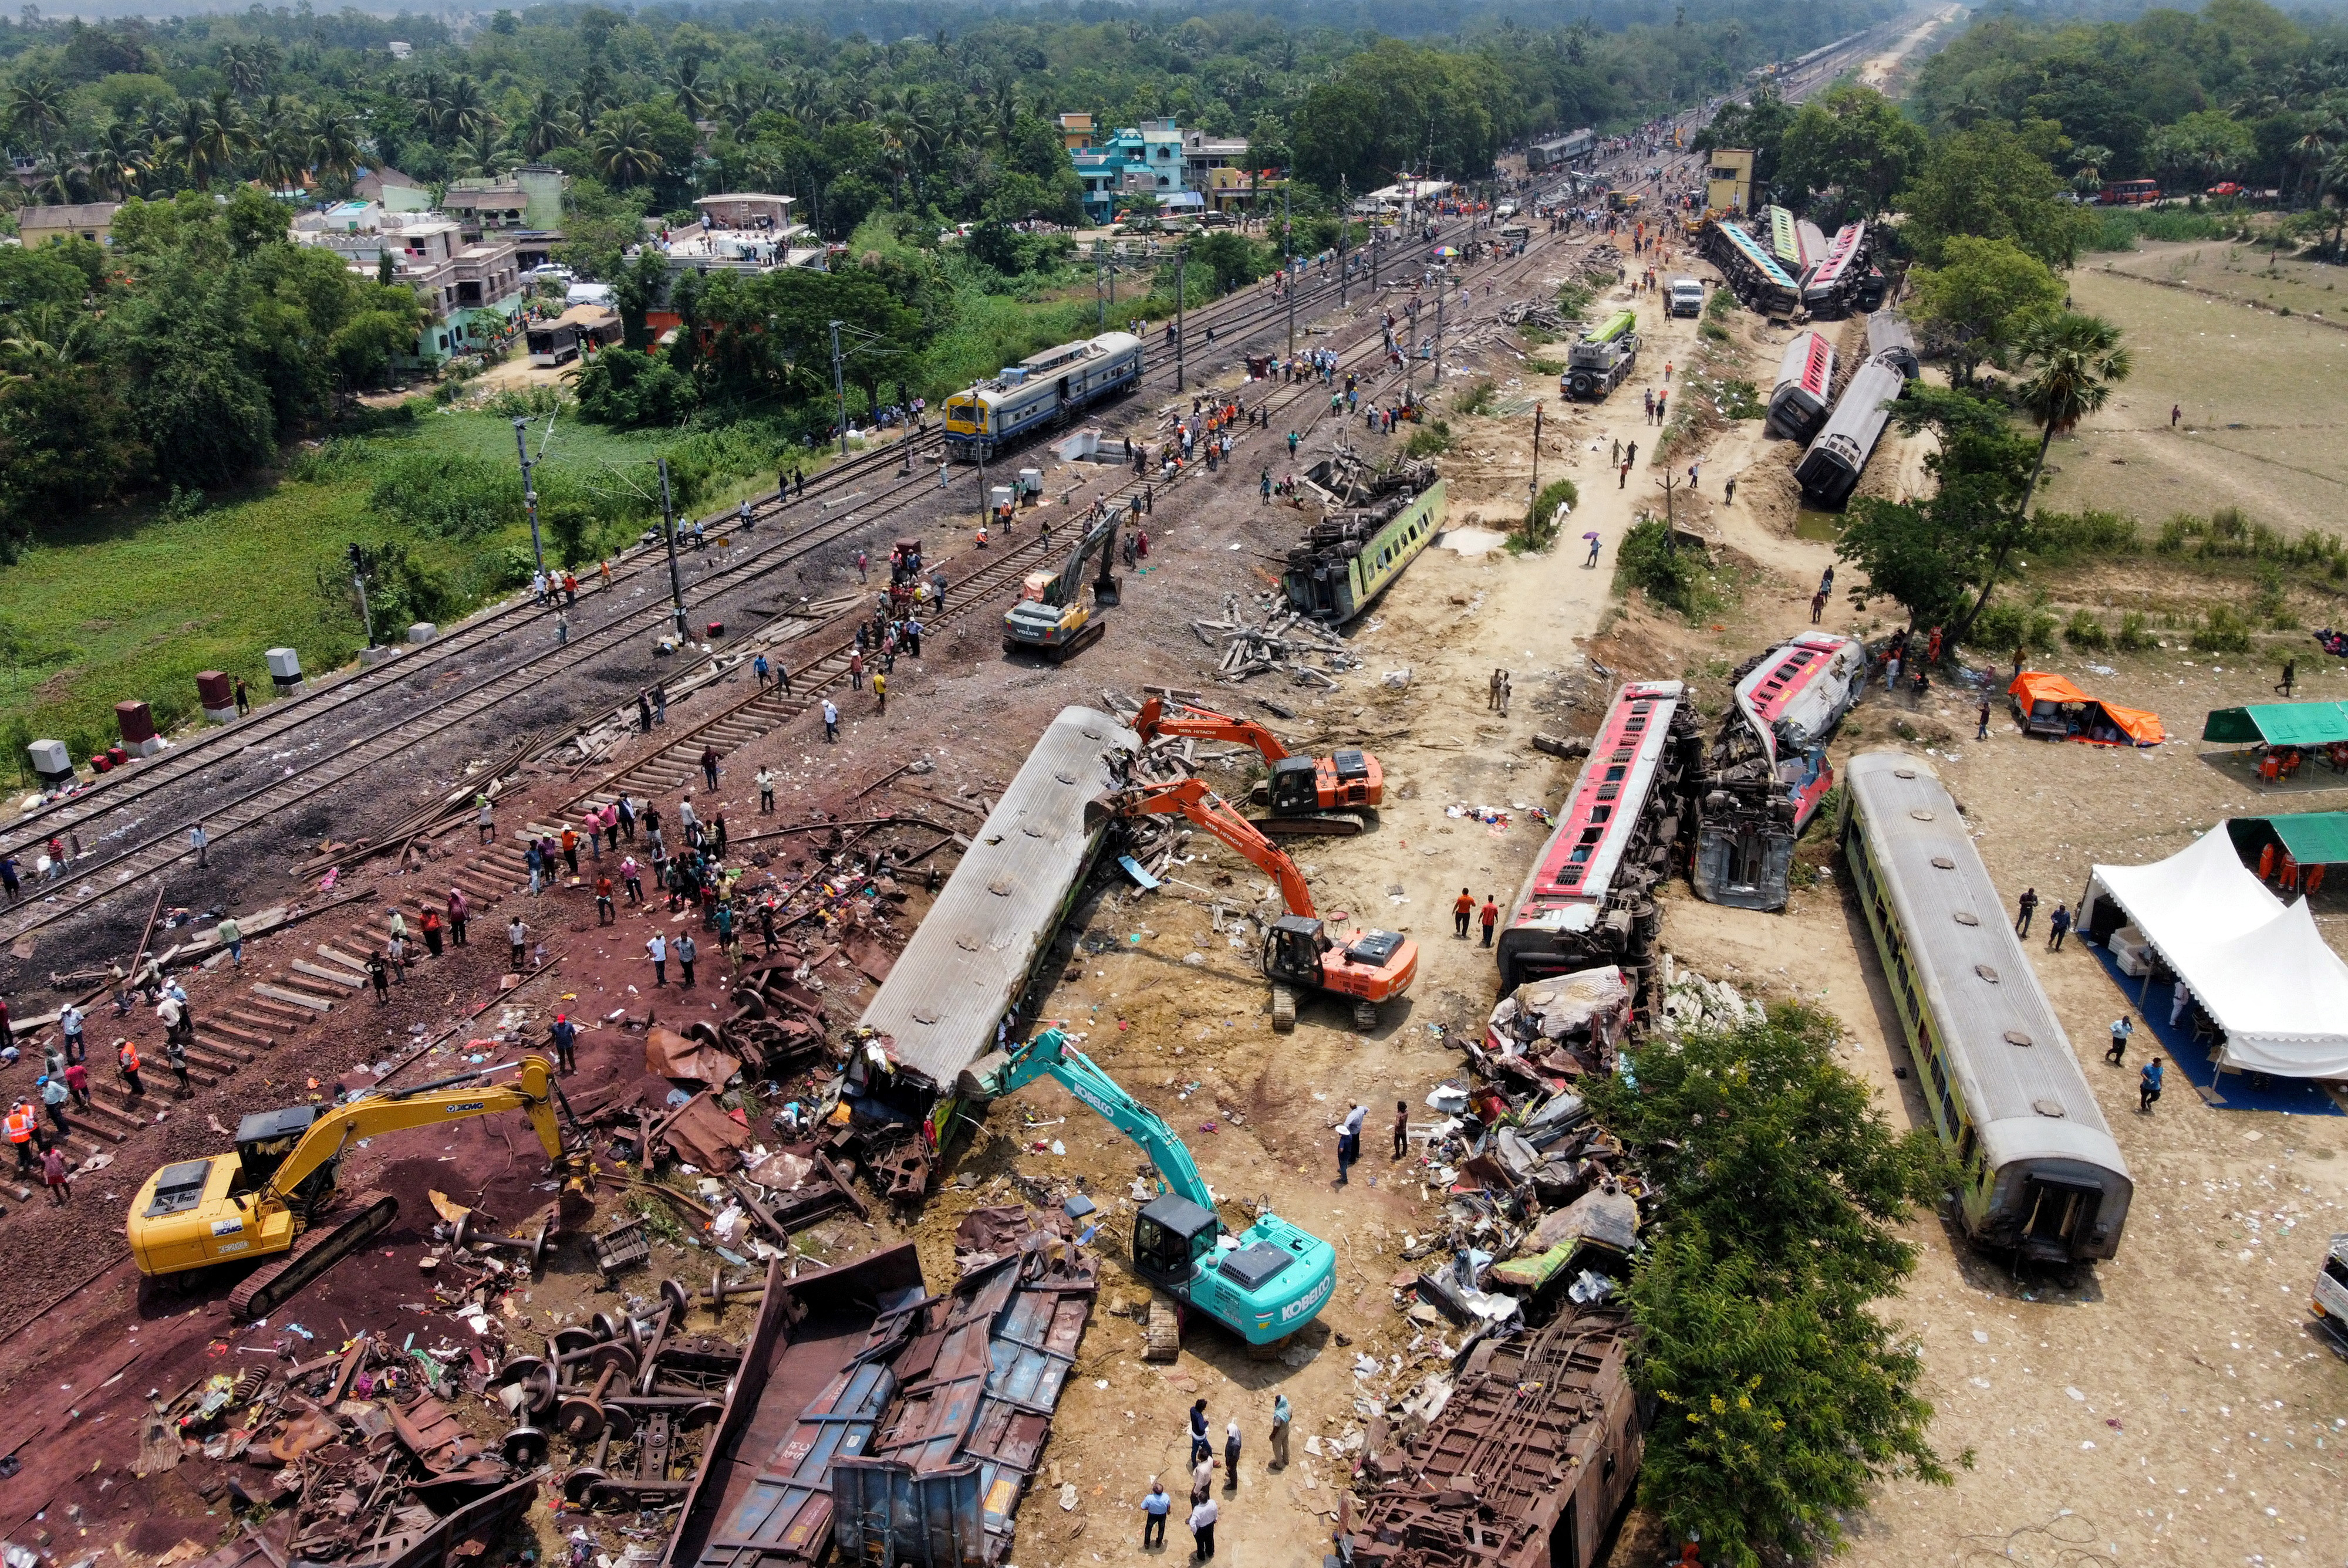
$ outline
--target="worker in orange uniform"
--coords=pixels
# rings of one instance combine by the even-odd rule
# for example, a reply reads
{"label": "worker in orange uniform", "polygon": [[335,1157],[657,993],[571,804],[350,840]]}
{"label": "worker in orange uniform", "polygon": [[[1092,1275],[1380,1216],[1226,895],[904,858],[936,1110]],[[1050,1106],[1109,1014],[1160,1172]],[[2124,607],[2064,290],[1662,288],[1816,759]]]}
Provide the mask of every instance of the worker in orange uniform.
{"label": "worker in orange uniform", "polygon": [[28,1177],[37,1173],[34,1159],[33,1141],[36,1122],[34,1112],[26,1102],[20,1098],[14,1102],[5,1118],[5,1130],[8,1140],[14,1145],[19,1173]]}
{"label": "worker in orange uniform", "polygon": [[1499,916],[1496,897],[1488,894],[1480,912],[1482,933],[1482,946],[1488,948],[1493,946],[1495,930]]}
{"label": "worker in orange uniform", "polygon": [[127,1039],[118,1039],[116,1042],[118,1072],[128,1084],[129,1096],[141,1097],[144,1091],[139,1077],[140,1060],[135,1043]]}

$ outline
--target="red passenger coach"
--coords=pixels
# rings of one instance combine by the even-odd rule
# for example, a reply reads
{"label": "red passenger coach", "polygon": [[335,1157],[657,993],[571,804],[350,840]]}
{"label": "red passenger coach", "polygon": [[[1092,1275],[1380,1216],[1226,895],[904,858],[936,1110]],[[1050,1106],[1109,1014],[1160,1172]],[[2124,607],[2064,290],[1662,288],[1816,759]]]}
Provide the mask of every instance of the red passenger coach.
{"label": "red passenger coach", "polygon": [[1614,963],[1630,969],[1645,963],[1659,922],[1651,889],[1669,874],[1672,845],[1679,837],[1684,782],[1700,760],[1696,716],[1685,688],[1678,681],[1627,683],[1617,692],[1540,860],[1518,895],[1511,917],[1497,941],[1503,988],[1509,991],[1529,979]]}

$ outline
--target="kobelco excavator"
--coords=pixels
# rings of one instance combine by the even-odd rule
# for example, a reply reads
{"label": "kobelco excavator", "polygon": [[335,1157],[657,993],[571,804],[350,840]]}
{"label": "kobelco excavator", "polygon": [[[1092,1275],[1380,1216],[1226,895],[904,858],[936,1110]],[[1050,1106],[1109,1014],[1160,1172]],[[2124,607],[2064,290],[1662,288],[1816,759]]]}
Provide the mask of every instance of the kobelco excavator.
{"label": "kobelco excavator", "polygon": [[547,1059],[530,1054],[520,1061],[516,1082],[490,1085],[479,1081],[499,1069],[482,1069],[403,1090],[373,1090],[334,1106],[301,1105],[246,1116],[239,1122],[233,1152],[166,1165],[148,1179],[129,1206],[126,1235],[140,1272],[150,1276],[176,1276],[225,1262],[267,1259],[231,1293],[232,1310],[239,1318],[260,1317],[388,1225],[397,1214],[397,1199],[382,1192],[343,1195],[336,1185],[340,1159],[357,1140],[407,1129],[510,1112],[527,1115],[555,1174],[572,1192],[583,1191],[589,1172],[582,1137],[577,1151],[566,1148],[556,1112],[561,1101]]}
{"label": "kobelco excavator", "polygon": [[1266,835],[1355,835],[1366,825],[1361,812],[1382,804],[1383,768],[1375,757],[1362,748],[1341,748],[1321,758],[1297,756],[1264,724],[1171,699],[1150,697],[1133,725],[1145,743],[1162,734],[1231,741],[1252,746],[1268,764],[1266,795],[1272,815],[1251,821]]}
{"label": "kobelco excavator", "polygon": [[1140,1209],[1136,1220],[1131,1254],[1136,1270],[1145,1278],[1258,1346],[1281,1341],[1313,1318],[1333,1292],[1335,1255],[1332,1245],[1267,1212],[1236,1237],[1226,1234],[1212,1194],[1188,1150],[1165,1121],[1134,1098],[1055,1029],[1047,1029],[1014,1051],[989,1053],[963,1072],[956,1091],[966,1100],[984,1102],[1049,1075],[1146,1151],[1160,1177],[1160,1194]]}

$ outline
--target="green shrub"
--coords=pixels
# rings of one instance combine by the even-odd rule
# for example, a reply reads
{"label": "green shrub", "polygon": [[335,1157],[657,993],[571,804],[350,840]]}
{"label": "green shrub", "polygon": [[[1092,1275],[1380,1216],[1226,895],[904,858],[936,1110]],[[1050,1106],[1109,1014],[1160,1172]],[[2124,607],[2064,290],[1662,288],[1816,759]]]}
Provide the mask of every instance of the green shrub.
{"label": "green shrub", "polygon": [[1579,502],[1578,488],[1570,479],[1559,479],[1542,487],[1523,522],[1509,541],[1511,550],[1545,550],[1555,542],[1559,529],[1560,506],[1569,511]]}
{"label": "green shrub", "polygon": [[468,455],[448,452],[399,451],[382,459],[380,473],[369,493],[367,506],[380,517],[428,534],[458,539],[475,538],[520,519],[524,514],[519,474],[515,468]]}
{"label": "green shrub", "polygon": [[2125,651],[2142,651],[2153,646],[2155,641],[2150,634],[2145,616],[2141,611],[2124,612],[2120,627],[2114,636],[2115,646]]}
{"label": "green shrub", "polygon": [[1754,383],[1741,378],[1731,378],[1716,384],[1715,404],[1722,415],[1731,420],[1758,419],[1766,417],[1766,408]]}
{"label": "green shrub", "polygon": [[2163,208],[2106,211],[2093,215],[2081,249],[2089,251],[2126,251],[2134,250],[2138,241],[2174,241],[2224,238],[2240,231],[2240,222],[2224,217],[2181,209]]}
{"label": "green shrub", "polygon": [[1491,380],[1482,380],[1457,395],[1454,401],[1454,410],[1466,417],[1491,414],[1497,399],[1497,387]]}
{"label": "green shrub", "polygon": [[1439,456],[1451,450],[1454,441],[1453,434],[1447,422],[1438,418],[1425,425],[1412,433],[1406,447],[1406,455],[1414,459]]}
{"label": "green shrub", "polygon": [[2088,610],[2082,608],[2075,610],[2063,630],[2063,639],[2073,647],[2080,650],[2101,651],[2109,645],[2109,636],[2102,621]]}
{"label": "green shrub", "polygon": [[2039,651],[2050,651],[2061,624],[2054,616],[2040,608],[2007,600],[1996,600],[1981,612],[1965,641],[1972,647],[2004,652],[2018,648]]}
{"label": "green shrub", "polygon": [[2189,644],[2195,651],[2216,653],[2239,653],[2247,651],[2250,645],[2250,622],[2239,611],[2228,604],[2212,605],[2193,630]]}
{"label": "green shrub", "polygon": [[2131,516],[2091,508],[2075,513],[2041,512],[2034,518],[2032,560],[2050,565],[2069,564],[2079,559],[2136,554],[2141,547],[2137,520]]}
{"label": "green shrub", "polygon": [[1594,292],[1588,286],[1577,282],[1570,282],[1560,285],[1557,291],[1556,300],[1559,310],[1569,320],[1579,317],[1585,313],[1595,297]]}
{"label": "green shrub", "polygon": [[1618,549],[1615,582],[1618,590],[1638,588],[1654,603],[1673,610],[1693,622],[1713,613],[1725,605],[1725,596],[1702,551],[1696,548],[1674,548],[1665,522],[1648,517],[1627,530]]}

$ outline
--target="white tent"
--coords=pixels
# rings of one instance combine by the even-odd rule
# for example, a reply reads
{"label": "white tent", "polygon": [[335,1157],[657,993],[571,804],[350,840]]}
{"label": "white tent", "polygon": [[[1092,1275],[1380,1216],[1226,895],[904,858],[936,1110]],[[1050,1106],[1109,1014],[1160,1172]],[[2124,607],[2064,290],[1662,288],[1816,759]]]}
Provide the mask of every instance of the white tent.
{"label": "white tent", "polygon": [[2094,866],[2088,897],[2110,897],[2167,965],[2179,976],[2226,1038],[2219,1066],[2299,1079],[2348,1079],[2348,967],[2319,933],[2303,900],[2287,906],[2240,863],[2222,824],[2169,859],[2142,866]]}

